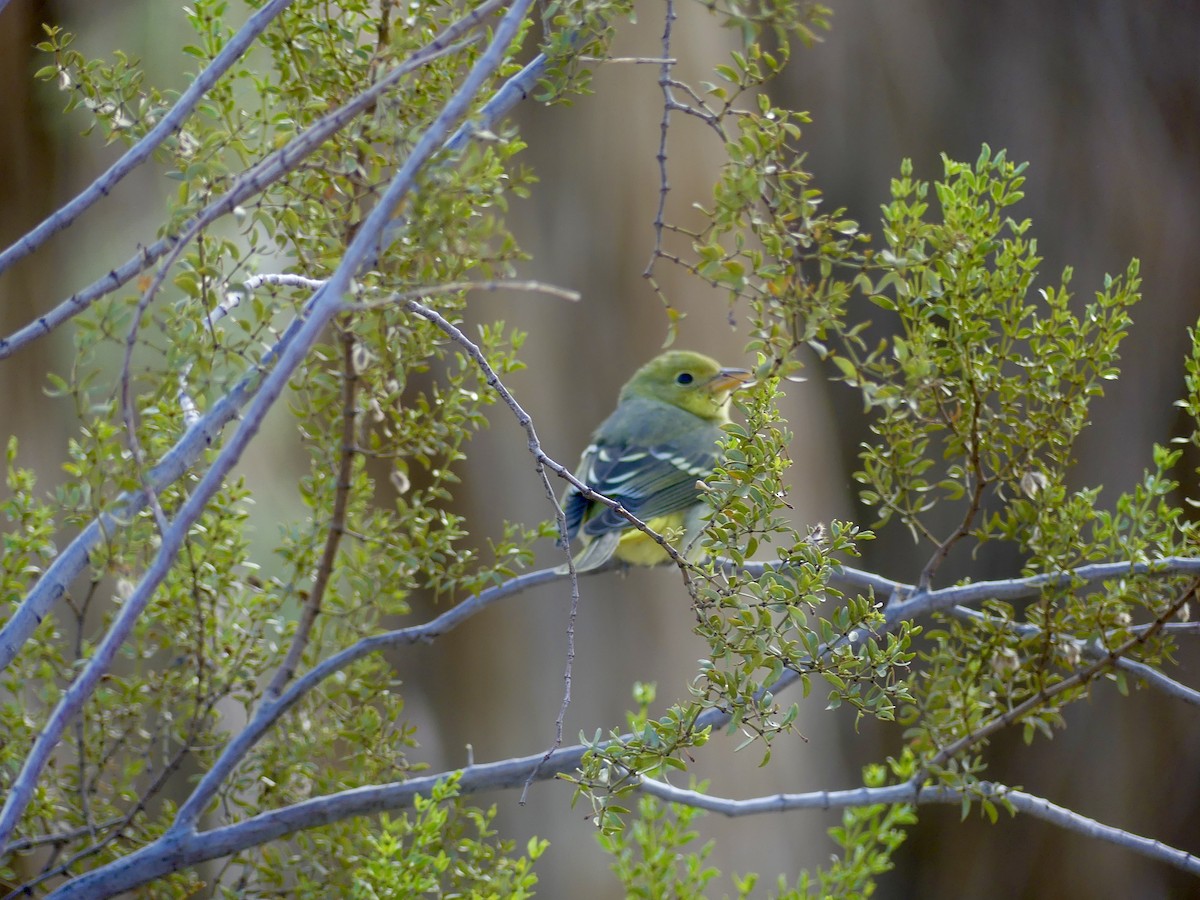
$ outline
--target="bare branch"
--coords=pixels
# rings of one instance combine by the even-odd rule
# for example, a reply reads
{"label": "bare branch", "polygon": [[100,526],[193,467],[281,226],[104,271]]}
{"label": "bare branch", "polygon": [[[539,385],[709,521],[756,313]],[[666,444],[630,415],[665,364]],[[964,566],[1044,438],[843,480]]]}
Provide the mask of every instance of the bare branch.
{"label": "bare branch", "polygon": [[902,600],[888,605],[886,613],[889,624],[905,619],[918,618],[937,610],[947,610],[958,605],[972,606],[990,600],[1013,601],[1038,597],[1045,589],[1069,586],[1086,587],[1112,578],[1145,575],[1164,577],[1189,575],[1200,576],[1200,558],[1168,557],[1144,562],[1119,562],[1091,564],[1063,572],[1039,574],[1025,578],[977,582],[934,590],[919,591],[912,588],[906,596],[901,589]]}
{"label": "bare branch", "polygon": [[659,85],[663,95],[663,112],[660,124],[660,140],[656,158],[659,168],[659,199],[654,223],[655,242],[651,257],[642,276],[652,278],[654,264],[661,255],[666,203],[669,190],[667,144],[670,125],[670,114],[677,104],[672,93],[673,80],[671,76],[674,61],[671,57],[672,28],[677,16],[674,6],[674,0],[667,0],[664,16],[664,24],[662,37],[663,57],[660,67]]}
{"label": "bare branch", "polygon": [[913,781],[883,787],[773,795],[740,801],[714,797],[694,791],[677,788],[660,781],[642,778],[638,789],[668,802],[677,803],[733,817],[807,809],[835,809],[899,803],[917,805],[934,803],[961,805],[965,800],[984,799],[1011,806],[1015,810],[1093,839],[1104,841],[1171,865],[1191,874],[1200,876],[1200,857],[1128,831],[1107,825],[1055,804],[1044,798],[992,782],[978,782],[968,790],[941,785],[923,786]]}
{"label": "bare branch", "polygon": [[505,290],[543,294],[571,302],[578,302],[582,295],[578,292],[537,280],[504,279],[493,279],[477,281],[469,280],[445,283],[401,292],[383,300],[365,302],[355,305],[366,308],[392,305],[439,294],[479,291],[484,292],[493,292]]}

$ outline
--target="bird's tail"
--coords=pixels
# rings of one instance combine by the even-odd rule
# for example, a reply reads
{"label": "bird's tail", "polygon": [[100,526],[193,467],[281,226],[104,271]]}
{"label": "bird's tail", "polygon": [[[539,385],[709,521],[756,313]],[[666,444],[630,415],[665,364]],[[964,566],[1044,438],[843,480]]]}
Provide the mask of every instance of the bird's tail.
{"label": "bird's tail", "polygon": [[[574,559],[574,566],[577,573],[595,570],[606,564],[612,557],[624,532],[620,531],[609,531],[594,538],[588,542]],[[556,567],[555,571],[560,574],[567,574],[569,570],[567,564]]]}

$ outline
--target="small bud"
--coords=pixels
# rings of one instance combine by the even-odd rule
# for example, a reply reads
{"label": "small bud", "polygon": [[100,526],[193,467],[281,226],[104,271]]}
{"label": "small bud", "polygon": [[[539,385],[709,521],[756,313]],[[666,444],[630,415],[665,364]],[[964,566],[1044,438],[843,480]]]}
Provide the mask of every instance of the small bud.
{"label": "small bud", "polygon": [[996,674],[1001,675],[1011,674],[1020,668],[1020,658],[1016,651],[1011,648],[1002,648],[991,660],[992,667]]}
{"label": "small bud", "polygon": [[352,369],[357,376],[369,368],[374,358],[372,353],[362,344],[355,344],[352,351],[351,358]]}
{"label": "small bud", "polygon": [[1049,484],[1049,480],[1045,474],[1039,471],[1028,471],[1022,475],[1020,482],[1020,486],[1023,493],[1030,498],[1034,498],[1044,490]]}
{"label": "small bud", "polygon": [[1081,659],[1082,654],[1079,644],[1075,641],[1066,641],[1061,647],[1061,653],[1068,666],[1074,667],[1078,665]]}
{"label": "small bud", "polygon": [[389,480],[398,494],[402,495],[408,492],[411,486],[411,483],[406,473],[398,468],[393,468],[389,476]]}

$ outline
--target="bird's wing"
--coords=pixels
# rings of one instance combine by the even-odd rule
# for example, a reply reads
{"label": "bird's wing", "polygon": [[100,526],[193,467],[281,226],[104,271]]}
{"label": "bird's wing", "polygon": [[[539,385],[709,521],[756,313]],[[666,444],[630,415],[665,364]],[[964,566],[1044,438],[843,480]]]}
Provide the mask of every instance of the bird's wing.
{"label": "bird's wing", "polygon": [[[716,437],[720,432],[714,431],[713,441],[707,444],[701,440],[696,447],[684,448],[672,442],[647,447],[623,445],[594,444],[585,449],[577,477],[596,491],[618,501],[629,512],[643,521],[691,507],[700,496],[696,481],[710,476],[718,455]],[[569,537],[574,537],[580,530],[592,537],[631,527],[627,521],[609,507],[598,508],[588,517],[592,503],[573,488],[564,499]]]}

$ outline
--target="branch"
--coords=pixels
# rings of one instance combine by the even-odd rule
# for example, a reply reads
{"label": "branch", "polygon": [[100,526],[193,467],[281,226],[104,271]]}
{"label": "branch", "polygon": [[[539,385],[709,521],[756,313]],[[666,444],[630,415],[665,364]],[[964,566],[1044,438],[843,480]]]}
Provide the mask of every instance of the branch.
{"label": "branch", "polygon": [[103,174],[74,198],[0,254],[0,275],[43,245],[55,234],[68,227],[88,208],[110,193],[127,174],[147,160],[161,143],[181,128],[183,123],[225,72],[242,57],[256,39],[293,0],[270,0],[252,16],[197,77],[161,121]]}
{"label": "branch", "polygon": [[[0,672],[8,666],[73,580],[87,567],[89,551],[148,505],[150,492],[158,491],[181,478],[216,441],[227,424],[239,416],[243,407],[259,389],[262,372],[271,367],[295,337],[312,306],[312,301],[257,366],[252,369],[193,426],[146,476],[145,488],[120,494],[107,512],[101,513],[56,558],[0,632]],[[290,170],[298,160],[315,150],[325,138],[348,123],[357,113],[374,102],[403,75],[443,53],[461,47],[444,43],[480,23],[482,16],[502,4],[505,0],[488,0],[449,27],[427,45],[354,100],[319,121],[285,147],[242,175],[228,194],[198,214],[180,234],[169,236],[143,251],[90,288],[63,302],[50,313],[0,343],[0,360],[85,309],[91,301],[130,280],[181,241],[188,240],[213,221]],[[254,276],[246,285],[267,281],[284,284],[305,283],[284,280],[300,276]]]}
{"label": "branch", "polygon": [[[1147,685],[1191,705],[1200,706],[1200,692],[1171,678],[1159,670],[1145,663],[1124,657],[1112,661],[1113,667],[1128,672],[1145,681]],[[951,612],[957,617],[965,620],[999,625],[1025,638],[1034,637],[1043,633],[1042,629],[1030,623],[1005,621],[982,612],[956,606]],[[1110,652],[1105,643],[1098,639],[1089,641],[1066,637],[1066,641],[1080,653],[1092,659],[1108,658]],[[1197,623],[1164,623],[1161,632],[1193,634],[1198,632]],[[1145,634],[1154,623],[1124,630],[1135,635]],[[1111,632],[1106,637],[1114,636]]]}
{"label": "branch", "polygon": [[502,4],[505,0],[486,0],[481,5],[450,25],[431,41],[371,86],[339,108],[319,119],[279,150],[269,155],[236,178],[228,191],[192,217],[177,231],[140,250],[129,260],[92,284],[58,304],[54,309],[0,341],[0,359],[6,358],[86,309],[96,300],[127,283],[178,246],[186,245],[204,229],[293,170],[301,161],[314,152],[331,136],[349,124],[358,114],[371,107],[404,76],[442,56],[462,49],[475,39],[455,42],[460,35],[481,24],[483,17]]}
{"label": "branch", "polygon": [[[981,402],[976,385],[971,381],[971,420],[969,428],[970,442],[969,460],[972,482],[971,499],[958,526],[951,535],[940,542],[922,570],[918,580],[919,587],[927,589],[940,566],[945,561],[954,545],[969,535],[972,526],[982,506],[984,494],[989,482],[984,474],[980,457],[979,412]],[[945,410],[939,396],[937,403],[944,420],[949,425],[955,418]]]}
{"label": "branch", "polygon": [[816,808],[824,810],[866,806],[874,804],[959,804],[978,797],[1009,805],[1015,810],[1093,839],[1102,840],[1176,867],[1194,875],[1200,875],[1200,858],[1190,853],[1100,822],[1055,804],[1044,798],[992,782],[979,782],[966,789],[942,785],[922,786],[914,780],[884,787],[774,795],[739,801],[714,797],[694,791],[677,788],[660,781],[643,778],[638,788],[661,799],[734,817]]}
{"label": "branch", "polygon": [[[1116,668],[1126,671],[1143,680],[1149,686],[1169,696],[1194,706],[1200,707],[1200,692],[1177,681],[1150,665],[1142,662],[1121,657],[1114,664]],[[1095,658],[1103,656],[1107,657],[1108,653],[1098,642],[1092,641],[1085,646],[1084,651],[1089,657]]]}
{"label": "branch", "polygon": [[670,189],[668,174],[668,162],[667,147],[671,112],[677,105],[672,92],[672,69],[675,63],[671,53],[671,41],[673,24],[677,17],[673,0],[667,0],[664,16],[664,25],[662,37],[663,57],[660,67],[659,85],[663,95],[663,112],[660,124],[660,140],[656,158],[659,168],[659,194],[656,215],[654,221],[655,241],[651,256],[642,277],[652,278],[654,265],[662,251],[665,212],[667,199]]}
{"label": "branch", "polygon": [[551,752],[543,763],[542,754],[465,767],[454,772],[412,779],[402,783],[356,788],[263,813],[235,824],[200,833],[189,830],[172,830],[146,847],[59,887],[49,896],[57,900],[106,898],[127,891],[174,872],[210,860],[228,856],[299,831],[351,818],[411,807],[417,795],[428,795],[436,784],[451,774],[460,776],[459,786],[463,796],[483,791],[514,788],[523,783],[531,769],[537,769],[537,780],[543,781],[577,769],[588,747],[578,745]]}
{"label": "branch", "polygon": [[899,584],[902,599],[888,604],[885,613],[889,626],[902,620],[921,617],[934,611],[947,610],[958,605],[976,605],[986,600],[1010,601],[1034,598],[1047,588],[1093,585],[1110,578],[1149,575],[1160,577],[1200,575],[1200,558],[1172,557],[1145,562],[1119,562],[1092,564],[1056,573],[1047,573],[1016,579],[977,582],[934,590],[915,590]]}
{"label": "branch", "polygon": [[347,330],[340,335],[343,346],[342,365],[342,437],[338,471],[334,487],[334,500],[321,557],[311,587],[303,605],[293,638],[283,662],[274,675],[266,691],[268,697],[276,697],[298,669],[332,577],[339,548],[346,529],[346,516],[350,500],[355,452],[356,400],[359,378],[353,357],[357,345],[353,333]]}
{"label": "branch", "polygon": [[489,279],[487,280],[465,280],[421,287],[401,292],[378,301],[362,301],[347,305],[347,309],[354,309],[388,307],[411,300],[420,300],[436,294],[455,293],[470,291],[491,292],[506,290],[543,294],[576,303],[581,297],[579,292],[536,280],[504,279]]}
{"label": "branch", "polygon": [[517,0],[497,25],[492,42],[476,62],[457,91],[421,137],[350,245],[336,271],[311,300],[310,312],[249,405],[240,426],[192,492],[169,527],[162,533],[160,548],[144,577],[124,604],[90,660],[61,698],[33,746],[0,811],[0,849],[6,845],[35,791],[37,779],[59,741],[68,721],[81,710],[173,563],[185,537],[255,435],[267,413],[334,314],[341,308],[341,300],[403,197],[408,193],[421,169],[442,144],[449,129],[465,115],[478,92],[503,63],[511,43],[517,35],[531,0]]}
{"label": "branch", "polygon": [[[912,593],[914,589],[912,585],[890,579],[871,572],[844,565],[835,564],[831,572],[829,586],[840,590],[859,591],[888,600],[898,597],[906,597]],[[727,560],[720,560],[719,565],[727,571],[741,571],[754,576],[759,576],[769,569],[777,567],[780,563],[751,561],[738,566]],[[896,604],[888,604],[891,609]]]}

